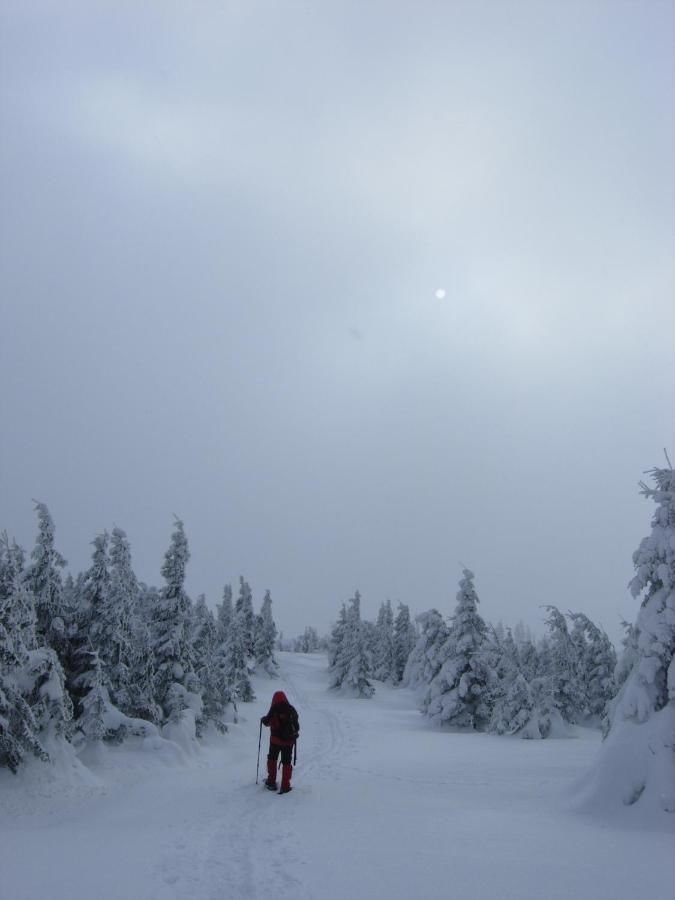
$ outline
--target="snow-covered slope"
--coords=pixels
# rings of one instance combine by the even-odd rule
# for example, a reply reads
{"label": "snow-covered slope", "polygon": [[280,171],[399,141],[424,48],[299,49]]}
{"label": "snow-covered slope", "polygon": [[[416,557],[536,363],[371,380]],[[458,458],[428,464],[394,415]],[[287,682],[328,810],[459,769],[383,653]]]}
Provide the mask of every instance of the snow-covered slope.
{"label": "snow-covered slope", "polygon": [[[577,739],[532,741],[436,730],[415,711],[411,692],[379,687],[373,700],[350,699],[328,692],[324,657],[281,654],[282,675],[279,680],[257,679],[257,701],[243,708],[242,721],[222,740],[189,757],[177,748],[161,756],[127,748],[110,749],[89,763],[96,776],[84,778],[74,770],[55,781],[37,764],[19,778],[0,771],[0,894],[4,900],[273,900],[366,900],[370,898],[439,900],[448,898],[522,900],[618,900],[666,896],[672,882],[675,821],[666,814],[658,828],[629,817],[616,822],[590,818],[567,808],[566,798],[576,778],[590,767],[598,752],[599,736],[579,729]],[[277,687],[282,687],[299,710],[302,730],[292,794],[280,797],[255,784],[259,718]],[[265,734],[260,760],[261,779],[265,766]]]}

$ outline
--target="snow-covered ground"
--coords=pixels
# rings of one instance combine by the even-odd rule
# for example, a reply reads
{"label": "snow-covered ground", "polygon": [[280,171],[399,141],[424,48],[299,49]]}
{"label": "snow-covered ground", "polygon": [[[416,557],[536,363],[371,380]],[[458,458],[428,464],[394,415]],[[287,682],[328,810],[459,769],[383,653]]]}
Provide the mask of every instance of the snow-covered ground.
{"label": "snow-covered ground", "polygon": [[[648,823],[631,814],[612,820],[575,811],[568,801],[574,783],[591,765],[598,751],[599,735],[580,730],[576,739],[531,742],[478,734],[438,732],[416,712],[411,692],[380,687],[372,700],[355,700],[328,693],[325,657],[281,654],[282,678],[255,682],[259,700],[244,707],[241,722],[224,738],[186,760],[178,749],[160,757],[127,747],[109,750],[89,764],[95,775],[86,783],[80,774],[54,782],[39,765],[20,777],[0,772],[0,895],[3,900],[273,900],[365,900],[369,898],[440,900],[509,900],[632,900],[670,896],[675,876],[675,821],[671,815]],[[292,794],[280,797],[255,784],[259,723],[274,689],[281,687],[299,710],[302,731]],[[260,759],[261,783],[265,766],[265,734]]]}

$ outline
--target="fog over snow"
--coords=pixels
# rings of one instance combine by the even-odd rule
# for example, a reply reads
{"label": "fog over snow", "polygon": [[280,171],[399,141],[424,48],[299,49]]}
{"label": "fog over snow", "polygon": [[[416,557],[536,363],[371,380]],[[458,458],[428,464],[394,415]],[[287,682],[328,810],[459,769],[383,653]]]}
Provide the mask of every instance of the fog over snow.
{"label": "fog over snow", "polygon": [[156,584],[176,513],[183,519],[192,552],[187,588],[216,604],[224,583],[245,575],[258,603],[271,588],[276,621],[287,636],[311,624],[325,632],[342,601],[359,588],[367,619],[385,598],[450,613],[463,563],[474,570],[484,618],[541,626],[541,603],[582,610],[618,639],[621,619],[635,620],[636,604],[628,592],[632,553],[648,530],[652,509],[636,489],[644,470],[675,455],[674,86],[675,15],[670,2],[401,2],[133,4],[7,1],[0,11],[0,411],[0,525],[29,549],[37,532],[32,497],[47,503],[56,524],[56,544],[75,572],[88,566],[92,537],[115,524],[127,530],[138,577]]}

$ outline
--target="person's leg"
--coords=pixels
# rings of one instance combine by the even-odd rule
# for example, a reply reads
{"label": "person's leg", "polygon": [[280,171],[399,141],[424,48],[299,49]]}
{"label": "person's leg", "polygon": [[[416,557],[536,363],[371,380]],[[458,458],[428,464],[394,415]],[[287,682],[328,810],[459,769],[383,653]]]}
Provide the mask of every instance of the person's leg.
{"label": "person's leg", "polygon": [[282,771],[282,778],[280,791],[283,793],[287,792],[291,790],[291,785],[292,767],[291,763],[292,755],[292,747],[281,747]]}
{"label": "person's leg", "polygon": [[270,788],[276,789],[277,784],[276,783],[277,761],[282,748],[276,745],[270,743],[267,761],[267,768],[268,776],[265,784]]}

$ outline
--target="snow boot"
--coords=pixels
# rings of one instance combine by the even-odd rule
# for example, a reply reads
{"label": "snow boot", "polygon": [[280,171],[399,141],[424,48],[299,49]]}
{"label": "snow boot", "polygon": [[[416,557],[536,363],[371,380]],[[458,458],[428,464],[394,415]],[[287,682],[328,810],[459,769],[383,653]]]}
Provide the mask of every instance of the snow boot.
{"label": "snow boot", "polygon": [[285,793],[290,792],[292,788],[290,784],[292,772],[292,765],[288,764],[284,764],[282,767],[282,777],[281,786],[279,792],[281,794]]}
{"label": "snow boot", "polygon": [[268,776],[264,783],[269,790],[277,790],[276,775],[277,765],[276,760],[267,758],[267,766]]}

